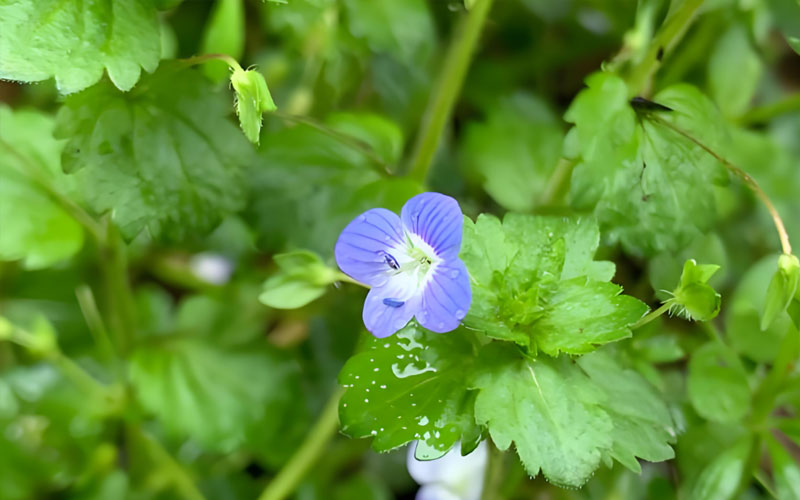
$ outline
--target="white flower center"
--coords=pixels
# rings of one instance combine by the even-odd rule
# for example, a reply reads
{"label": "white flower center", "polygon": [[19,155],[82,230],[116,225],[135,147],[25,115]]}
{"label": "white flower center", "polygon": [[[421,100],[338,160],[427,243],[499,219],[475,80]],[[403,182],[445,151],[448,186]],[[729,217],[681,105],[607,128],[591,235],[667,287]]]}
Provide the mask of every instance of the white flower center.
{"label": "white flower center", "polygon": [[384,301],[388,306],[399,307],[406,301],[424,288],[433,275],[434,271],[441,261],[432,247],[416,234],[404,231],[406,241],[402,244],[392,248],[386,256],[386,262],[389,267],[390,279],[393,286],[398,288],[398,297],[393,297]]}

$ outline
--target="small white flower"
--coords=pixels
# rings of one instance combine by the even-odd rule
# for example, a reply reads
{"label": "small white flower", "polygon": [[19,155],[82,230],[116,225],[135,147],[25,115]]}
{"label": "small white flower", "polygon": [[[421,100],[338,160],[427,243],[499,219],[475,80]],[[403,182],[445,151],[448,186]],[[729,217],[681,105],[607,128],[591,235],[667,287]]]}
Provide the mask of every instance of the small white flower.
{"label": "small white flower", "polygon": [[217,285],[222,285],[228,282],[233,271],[233,267],[230,261],[225,257],[217,254],[209,253],[200,253],[192,256],[189,264],[193,274],[199,278],[209,283]]}
{"label": "small white flower", "polygon": [[460,443],[456,443],[448,453],[439,459],[428,461],[420,461],[415,458],[417,441],[408,446],[407,467],[410,475],[420,486],[415,500],[479,500],[483,489],[484,476],[488,458],[487,444],[484,440],[473,452],[466,456],[460,456]]}

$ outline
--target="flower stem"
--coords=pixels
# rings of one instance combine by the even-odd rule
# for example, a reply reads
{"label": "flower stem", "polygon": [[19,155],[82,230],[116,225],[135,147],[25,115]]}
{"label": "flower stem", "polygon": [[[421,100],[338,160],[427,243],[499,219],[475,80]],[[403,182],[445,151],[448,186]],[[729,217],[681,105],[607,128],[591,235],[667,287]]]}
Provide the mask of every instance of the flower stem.
{"label": "flower stem", "polygon": [[783,253],[789,255],[793,252],[785,226],[777,210],[769,198],[754,179],[742,169],[736,166],[690,134],[679,127],[653,114],[651,118],[655,121],[669,128],[689,140],[712,156],[724,166],[732,173],[743,181],[765,206],[769,212],[778,233]]}
{"label": "flower stem", "polygon": [[213,53],[215,54],[205,54],[178,60],[186,66],[192,66],[204,63],[213,60],[219,60],[226,63],[232,70],[243,70],[236,59],[226,54]]}
{"label": "flower stem", "polygon": [[652,77],[659,67],[665,52],[673,48],[686,32],[696,11],[702,4],[704,0],[684,0],[667,18],[650,44],[644,57],[630,72],[627,80],[630,97],[648,92]]}
{"label": "flower stem", "polygon": [[437,82],[431,94],[425,111],[423,115],[421,127],[410,163],[409,177],[420,182],[424,183],[441,139],[442,132],[452,113],[453,108],[461,89],[480,34],[484,25],[493,0],[477,0],[470,10],[459,22],[444,58],[443,66]]}
{"label": "flower stem", "polygon": [[338,413],[338,403],[345,389],[337,388],[326,404],[322,412],[303,442],[288,462],[260,495],[258,500],[283,500],[293,492],[308,471],[320,457],[325,450],[330,440],[335,436],[339,426]]}
{"label": "flower stem", "polygon": [[668,301],[656,309],[650,312],[633,324],[629,326],[629,329],[634,330],[639,328],[647,324],[661,316],[668,311],[671,305]]}
{"label": "flower stem", "polygon": [[371,160],[377,168],[378,173],[384,175],[393,173],[391,167],[380,158],[370,144],[348,134],[343,133],[329,127],[311,118],[302,116],[289,114],[276,111],[271,111],[270,114],[286,121],[305,125],[314,129],[322,133],[359,152]]}

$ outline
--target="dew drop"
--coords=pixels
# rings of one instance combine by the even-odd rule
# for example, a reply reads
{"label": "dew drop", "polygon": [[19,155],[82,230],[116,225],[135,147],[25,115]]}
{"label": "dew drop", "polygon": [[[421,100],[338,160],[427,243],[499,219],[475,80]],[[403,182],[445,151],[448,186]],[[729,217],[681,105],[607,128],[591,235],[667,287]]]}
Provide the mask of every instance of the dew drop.
{"label": "dew drop", "polygon": [[376,430],[372,430],[371,433],[372,436],[376,436],[377,435],[377,431]]}
{"label": "dew drop", "polygon": [[466,314],[464,310],[459,309],[455,312],[455,316],[458,320],[462,320],[465,316]]}
{"label": "dew drop", "polygon": [[443,329],[445,327],[445,323],[440,321],[438,324],[438,328],[441,329]]}
{"label": "dew drop", "polygon": [[455,279],[459,276],[460,272],[458,269],[451,269],[449,273],[450,278]]}
{"label": "dew drop", "polygon": [[369,403],[369,399],[365,398],[364,401],[365,403]]}
{"label": "dew drop", "polygon": [[427,425],[429,422],[428,418],[426,416],[422,416],[424,417],[421,417],[418,423],[418,425],[423,426]]}
{"label": "dew drop", "polygon": [[359,216],[358,219],[361,222],[366,222],[367,220],[367,216],[363,214]]}

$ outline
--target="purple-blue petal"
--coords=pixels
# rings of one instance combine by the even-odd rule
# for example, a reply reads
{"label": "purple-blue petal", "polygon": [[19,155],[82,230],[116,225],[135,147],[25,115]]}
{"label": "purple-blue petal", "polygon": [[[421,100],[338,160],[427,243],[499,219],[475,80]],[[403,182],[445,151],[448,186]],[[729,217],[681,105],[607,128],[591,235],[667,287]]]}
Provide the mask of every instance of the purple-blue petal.
{"label": "purple-blue petal", "polygon": [[420,237],[434,249],[438,255],[444,257],[457,256],[461,246],[462,234],[463,216],[457,201],[453,198],[439,193],[427,192],[413,197],[402,207],[401,217],[404,228]]}
{"label": "purple-blue petal", "polygon": [[400,219],[394,212],[381,208],[374,208],[360,215],[355,219],[343,230],[338,239],[335,248],[335,256],[337,264],[342,271],[356,280],[371,286],[379,286],[386,282],[389,268],[386,259],[386,255],[392,248],[403,244],[404,238]]}
{"label": "purple-blue petal", "polygon": [[388,280],[385,285],[370,289],[364,304],[362,317],[367,330],[377,338],[386,338],[406,326],[420,307],[420,298],[419,294],[409,297],[401,296],[408,291],[399,286],[397,280]]}
{"label": "purple-blue petal", "polygon": [[457,328],[467,313],[471,304],[472,296],[469,277],[466,267],[460,259],[455,258],[437,265],[422,294],[421,310],[415,316],[422,326],[429,330],[440,333],[451,331]]}

